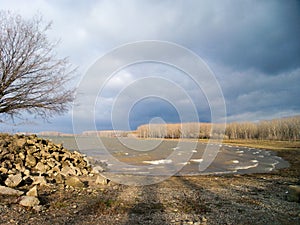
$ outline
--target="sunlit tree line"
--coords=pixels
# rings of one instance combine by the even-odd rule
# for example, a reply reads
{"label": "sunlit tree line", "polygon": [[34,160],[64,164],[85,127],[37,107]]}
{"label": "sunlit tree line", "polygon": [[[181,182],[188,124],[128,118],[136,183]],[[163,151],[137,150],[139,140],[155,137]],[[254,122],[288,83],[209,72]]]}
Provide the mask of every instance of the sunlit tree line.
{"label": "sunlit tree line", "polygon": [[139,126],[137,130],[137,135],[142,138],[169,138],[173,139],[178,138],[199,138],[203,139],[214,138],[237,139],[251,139],[274,140],[300,140],[300,116],[291,117],[257,122],[240,122],[228,123],[224,132],[222,124],[201,123],[165,124],[147,124]]}

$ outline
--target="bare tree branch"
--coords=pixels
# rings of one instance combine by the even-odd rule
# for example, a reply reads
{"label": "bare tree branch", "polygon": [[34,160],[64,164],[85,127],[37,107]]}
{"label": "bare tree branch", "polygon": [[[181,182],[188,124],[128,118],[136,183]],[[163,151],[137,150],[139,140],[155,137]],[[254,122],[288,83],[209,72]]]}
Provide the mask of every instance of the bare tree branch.
{"label": "bare tree branch", "polygon": [[54,52],[54,48],[56,47],[56,43],[49,42],[46,35],[46,31],[50,29],[51,23],[44,25],[41,17],[36,17],[30,20],[24,20],[21,16],[10,13],[11,12],[0,11],[0,114],[15,115],[20,115],[24,111],[33,113],[44,118],[57,114],[63,113],[67,111],[73,99],[74,89],[66,86],[70,80],[74,71],[66,58],[59,59]]}

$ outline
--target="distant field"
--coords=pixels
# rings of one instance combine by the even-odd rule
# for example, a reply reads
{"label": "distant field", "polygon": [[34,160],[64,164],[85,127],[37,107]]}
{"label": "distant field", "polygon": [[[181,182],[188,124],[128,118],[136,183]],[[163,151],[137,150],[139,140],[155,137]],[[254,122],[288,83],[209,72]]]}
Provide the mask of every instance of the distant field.
{"label": "distant field", "polygon": [[249,147],[266,149],[271,150],[287,150],[296,149],[300,150],[300,141],[283,141],[263,140],[244,140],[240,139],[238,140],[224,140],[223,143]]}

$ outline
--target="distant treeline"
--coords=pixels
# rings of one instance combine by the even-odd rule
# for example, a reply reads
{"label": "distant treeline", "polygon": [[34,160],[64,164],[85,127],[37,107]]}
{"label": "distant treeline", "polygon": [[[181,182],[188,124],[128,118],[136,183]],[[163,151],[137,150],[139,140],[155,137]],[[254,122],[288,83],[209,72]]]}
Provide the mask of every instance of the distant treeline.
{"label": "distant treeline", "polygon": [[237,139],[250,139],[273,140],[300,140],[300,116],[296,116],[292,117],[256,122],[239,122],[229,123],[226,125],[225,134],[223,131],[224,125],[207,123],[194,123],[172,124],[150,124],[142,125],[137,128],[137,132],[138,137],[145,138],[198,138],[205,139],[214,138]]}

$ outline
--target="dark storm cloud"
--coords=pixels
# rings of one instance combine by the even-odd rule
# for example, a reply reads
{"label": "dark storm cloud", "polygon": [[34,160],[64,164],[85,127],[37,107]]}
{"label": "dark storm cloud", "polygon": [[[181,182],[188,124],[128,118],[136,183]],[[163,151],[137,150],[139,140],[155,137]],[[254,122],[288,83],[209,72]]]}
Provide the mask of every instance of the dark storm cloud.
{"label": "dark storm cloud", "polygon": [[300,1],[242,1],[238,2],[230,1],[223,1],[222,4],[210,3],[204,4],[200,0],[197,6],[185,5],[185,10],[193,13],[181,15],[182,20],[178,20],[179,31],[175,32],[176,36],[176,40],[196,51],[199,55],[225,65],[228,65],[239,70],[245,70],[252,68],[267,74],[277,74],[284,71],[294,69],[300,66],[300,43],[299,39],[300,33]]}
{"label": "dark storm cloud", "polygon": [[300,81],[300,68],[291,72],[287,72],[276,76],[268,76],[268,75],[251,71],[245,71],[242,73],[232,73],[231,76],[227,76],[221,83],[226,101],[228,117],[228,121],[247,120],[254,120],[275,118],[277,117],[294,115],[300,112],[300,100],[298,96],[300,95],[299,85]]}
{"label": "dark storm cloud", "polygon": [[[57,50],[59,55],[70,57],[71,62],[79,66],[79,71],[83,77],[88,68],[100,57],[113,48],[128,42],[144,40],[159,40],[175,42],[188,48],[204,59],[215,73],[217,78],[224,93],[229,121],[244,120],[257,120],[297,114],[300,113],[299,91],[300,75],[300,1],[293,0],[285,1],[257,1],[253,0],[237,1],[216,1],[212,0],[202,1],[117,1],[104,0],[100,1],[89,1],[84,3],[69,1],[44,1],[40,0],[22,1],[4,1],[0,0],[0,4],[3,9],[15,10],[30,19],[38,10],[48,20],[53,20],[53,28],[49,33],[49,37],[54,39],[61,38],[61,44]],[[110,110],[115,93],[128,84],[135,75],[134,71],[120,77],[112,82],[103,96],[96,124],[103,129],[110,128]],[[182,76],[173,77],[168,75],[168,79],[178,83],[186,89],[196,103],[201,121],[210,121],[210,115],[209,104],[217,104],[218,98],[215,103],[205,103],[205,93],[200,93],[195,86]],[[161,102],[156,102],[150,111],[147,107],[136,108],[132,115],[135,119],[135,126],[155,115],[163,115],[171,121],[176,119],[172,110]],[[47,125],[31,128],[37,130],[48,130],[57,128],[69,133],[71,121],[71,113]],[[90,79],[90,87],[85,96],[87,100],[91,99],[89,91],[97,89],[99,84]],[[79,114],[84,128],[86,113],[83,109]],[[178,104],[185,107],[182,97],[178,96]],[[179,95],[175,91],[167,90],[173,96]],[[124,107],[130,99],[123,98]],[[124,114],[120,113],[120,120],[124,118]]]}

